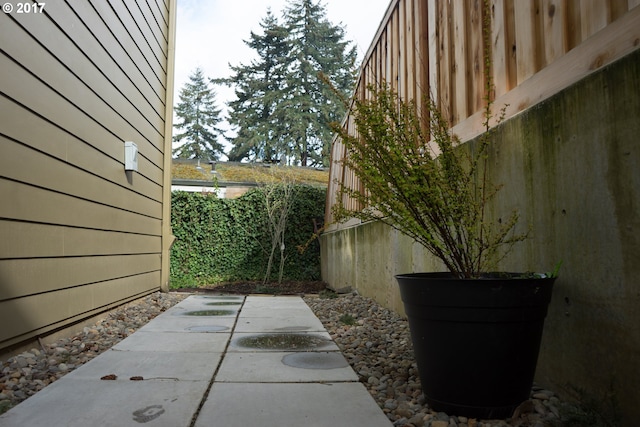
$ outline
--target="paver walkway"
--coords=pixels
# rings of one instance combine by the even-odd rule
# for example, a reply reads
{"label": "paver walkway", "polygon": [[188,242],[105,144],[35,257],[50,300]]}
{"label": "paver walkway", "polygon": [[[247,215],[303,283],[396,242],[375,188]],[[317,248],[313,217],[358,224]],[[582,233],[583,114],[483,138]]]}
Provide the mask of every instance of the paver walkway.
{"label": "paver walkway", "polygon": [[[192,295],[167,311],[112,348],[0,416],[0,427],[140,426],[195,427],[241,427],[250,426],[273,427],[289,426],[330,427],[345,425],[352,427],[390,427],[391,423],[361,383],[320,322],[300,297],[251,296],[247,297]],[[100,379],[109,376],[116,376],[115,380]]]}

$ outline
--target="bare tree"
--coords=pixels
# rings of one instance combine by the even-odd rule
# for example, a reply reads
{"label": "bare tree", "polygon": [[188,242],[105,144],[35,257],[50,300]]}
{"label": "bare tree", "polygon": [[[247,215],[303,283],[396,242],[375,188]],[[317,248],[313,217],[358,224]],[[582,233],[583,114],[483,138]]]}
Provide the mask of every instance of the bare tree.
{"label": "bare tree", "polygon": [[278,174],[277,182],[275,176],[271,182],[261,187],[261,191],[264,198],[270,237],[271,237],[271,246],[268,261],[263,283],[266,283],[270,278],[276,251],[280,249],[280,259],[278,283],[282,283],[285,259],[285,233],[288,216],[292,206],[295,189],[295,181],[290,175],[284,174]]}

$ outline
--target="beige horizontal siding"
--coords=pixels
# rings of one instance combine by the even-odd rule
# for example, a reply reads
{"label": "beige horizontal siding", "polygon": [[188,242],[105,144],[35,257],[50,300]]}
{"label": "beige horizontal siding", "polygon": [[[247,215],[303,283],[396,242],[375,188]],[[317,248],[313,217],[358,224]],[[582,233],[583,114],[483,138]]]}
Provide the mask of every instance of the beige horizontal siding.
{"label": "beige horizontal siding", "polygon": [[[59,24],[73,35],[73,40],[96,65],[101,70],[109,70],[109,75],[114,79],[114,84],[121,89],[123,93],[130,97],[137,96],[136,91],[140,94],[144,103],[150,104],[161,118],[165,107],[164,87],[158,79],[147,80],[147,75],[153,72],[145,68],[139,69],[144,64],[137,64],[125,49],[108,49],[104,46],[116,46],[119,42],[110,29],[101,18],[97,16],[92,6],[87,2],[72,2],[71,6],[74,17],[79,21],[78,25],[70,19],[58,19]],[[141,103],[140,98],[133,98],[137,103]]]}
{"label": "beige horizontal siding", "polygon": [[[121,254],[124,247],[128,254],[143,254],[154,253],[160,244],[160,236],[144,235],[114,231],[108,231],[38,223],[0,220],[0,233],[3,237],[0,241],[0,259],[13,258],[34,258],[97,255],[112,255]],[[36,240],[39,244],[33,245]]]}
{"label": "beige horizontal siding", "polygon": [[[162,146],[162,135],[146,121],[134,119],[137,113],[131,103],[123,99],[106,99],[110,96],[116,97],[118,93],[113,87],[109,88],[104,78],[93,82],[85,82],[67,70],[67,62],[50,55],[30,36],[22,32],[13,32],[18,34],[17,42],[22,46],[7,50],[9,55],[14,54],[16,56],[7,56],[2,65],[8,73],[14,73],[16,82],[15,91],[19,90],[37,79],[46,89],[42,90],[43,101],[49,108],[52,102],[66,102],[78,108],[88,119],[98,123],[120,140],[132,140],[137,142],[142,156],[156,165],[162,165],[162,153],[157,149]],[[79,69],[86,65],[82,55],[78,55]],[[25,67],[31,74],[27,76],[24,72]],[[96,89],[88,84],[97,84]]]}
{"label": "beige horizontal siding", "polygon": [[131,29],[131,24],[133,24],[156,57],[158,63],[166,73],[167,45],[162,36],[162,32],[158,29],[152,15],[146,6],[145,1],[138,1],[134,2],[123,0],[118,1],[112,1],[113,6],[121,10],[123,6],[129,13],[124,20],[125,24]]}
{"label": "beige horizontal siding", "polygon": [[161,202],[147,197],[141,194],[134,194],[126,187],[117,185],[97,175],[93,174],[41,152],[2,137],[0,137],[0,150],[3,154],[0,158],[0,168],[6,178],[42,187],[60,193],[133,212],[159,219],[161,218]]}
{"label": "beige horizontal siding", "polygon": [[[140,5],[145,11],[144,13],[147,14],[146,10],[148,10],[156,24],[164,41],[161,43],[167,43],[169,39],[168,28],[168,23],[166,20],[166,6],[163,4],[158,4],[158,2],[144,2],[144,4]],[[144,9],[146,5],[147,9]]]}
{"label": "beige horizontal siding", "polygon": [[[110,157],[97,147],[89,143],[93,141],[83,141],[62,128],[35,114],[28,109],[7,98],[0,96],[0,109],[3,113],[4,121],[2,131],[7,137],[62,161],[67,162],[81,169],[88,171],[119,186],[129,187],[127,176],[122,173],[123,163],[121,150],[113,150],[117,158]],[[131,190],[157,201],[162,201],[162,188],[159,183],[141,175],[136,181],[136,186]],[[140,169],[152,169],[150,175],[154,176],[161,172],[155,165],[151,165],[148,161],[141,160]]]}
{"label": "beige horizontal siding", "polygon": [[0,178],[0,194],[8,196],[10,202],[0,204],[0,218],[90,228],[153,235],[160,235],[161,219],[153,218],[86,200],[75,198],[68,195],[21,183]]}
{"label": "beige horizontal siding", "polygon": [[0,301],[0,324],[13,326],[0,328],[0,343],[4,346],[18,343],[36,334],[41,334],[52,331],[71,322],[90,317],[114,306],[131,300],[143,295],[160,280],[158,271],[130,277],[117,279],[68,289],[64,289],[9,301]]}
{"label": "beige horizontal siding", "polygon": [[[116,15],[114,10],[110,2],[103,0],[90,0],[91,5],[100,16],[106,26],[126,53],[133,61],[136,66],[154,89],[161,99],[166,99],[166,86],[162,74],[164,70],[158,70],[158,60],[153,53],[147,51],[148,47],[144,43],[144,41],[134,38],[135,34],[131,34],[128,27],[123,22],[120,16]],[[130,16],[125,22],[131,22]]]}
{"label": "beige horizontal siding", "polygon": [[[171,107],[167,101],[172,54],[169,10],[176,7],[165,0],[89,0],[45,5],[44,13],[35,15],[0,14],[0,201],[0,349],[68,325],[160,288],[162,272],[167,213],[165,150],[169,140]],[[138,171],[124,171],[124,141],[134,141],[138,147]]]}
{"label": "beige horizontal siding", "polygon": [[75,257],[0,260],[0,269],[3,279],[7,284],[0,289],[0,301],[15,298],[32,295],[99,282],[111,280],[159,270],[160,258],[158,254],[143,254],[139,255],[85,256]]}
{"label": "beige horizontal siding", "polygon": [[[49,86],[33,76],[7,56],[0,55],[0,79],[2,79],[3,91],[9,97],[26,106],[35,113],[59,126],[84,141],[91,141],[90,144],[111,157],[119,160],[124,166],[124,151],[122,142],[128,140],[141,142],[140,151],[140,158],[143,167],[148,160],[155,168],[149,167],[140,169],[141,173],[155,181],[159,181],[161,176],[162,154],[154,148],[150,150],[150,145],[140,141],[136,131],[128,127],[117,134],[90,116],[78,106],[70,102],[59,93],[52,90]],[[75,87],[71,85],[63,88],[68,91],[75,91]],[[0,14],[0,28],[2,25],[2,14]],[[86,93],[87,97],[91,98],[91,93]],[[89,102],[85,99],[83,103]]]}
{"label": "beige horizontal siding", "polygon": [[[131,122],[141,135],[151,134],[162,135],[164,121],[162,112],[148,108],[141,111],[137,109],[151,106],[136,90],[124,91],[119,86],[115,86],[118,91],[113,91],[113,84],[118,84],[110,80],[112,72],[119,82],[125,84],[128,79],[121,77],[125,74],[118,71],[118,65],[103,50],[92,35],[102,35],[95,30],[89,31],[69,9],[66,16],[74,16],[74,20],[66,19],[62,16],[56,21],[39,22],[30,17],[20,15],[18,21],[25,31],[12,36],[19,37],[9,54],[40,77],[46,75],[45,81],[60,81],[48,66],[59,67],[69,67],[72,73],[67,76],[71,83],[83,84],[111,106],[117,105],[127,109],[116,112]],[[65,8],[62,6],[51,11],[55,12],[54,19],[65,12]],[[98,73],[94,72],[96,68],[95,62],[102,59]],[[64,32],[61,36],[53,37],[61,28]],[[47,70],[46,74],[38,71],[43,69]],[[79,50],[74,45],[82,46]],[[129,82],[130,87],[135,87]]]}

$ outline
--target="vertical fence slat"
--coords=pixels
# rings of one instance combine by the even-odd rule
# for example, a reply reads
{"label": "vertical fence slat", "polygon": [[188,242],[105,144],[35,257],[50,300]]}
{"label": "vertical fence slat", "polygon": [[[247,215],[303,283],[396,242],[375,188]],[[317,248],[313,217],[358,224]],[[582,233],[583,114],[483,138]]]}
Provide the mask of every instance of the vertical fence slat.
{"label": "vertical fence slat", "polygon": [[545,63],[550,64],[556,59],[564,55],[568,50],[568,43],[564,29],[567,21],[566,16],[566,9],[562,4],[567,2],[564,0],[544,0],[543,5],[543,15],[544,29],[543,33],[545,38]]}
{"label": "vertical fence slat", "polygon": [[498,97],[509,91],[508,66],[507,59],[509,56],[506,34],[506,19],[505,0],[492,0],[491,4],[492,16],[492,32],[491,36],[492,44],[492,73],[495,96]]}
{"label": "vertical fence slat", "polygon": [[416,71],[416,98],[422,101],[425,97],[429,96],[429,92],[432,88],[429,76],[433,73],[437,73],[437,66],[431,67],[431,54],[429,46],[429,25],[427,21],[429,17],[427,6],[422,0],[416,0],[414,4],[414,9],[416,12],[416,19],[414,24],[416,28],[416,41],[415,45],[416,53],[416,59],[415,63]]}
{"label": "vertical fence slat", "polygon": [[407,24],[406,9],[407,0],[401,0],[398,4],[398,8],[399,24],[398,28],[399,44],[398,61],[400,88],[400,96],[407,101],[408,98],[408,81],[407,63],[408,59],[407,50],[407,39],[410,35],[410,26]]}
{"label": "vertical fence slat", "polygon": [[610,19],[608,23],[610,23],[618,19],[623,15],[629,10],[629,4],[627,0],[611,0],[611,14]]}
{"label": "vertical fence slat", "polygon": [[469,96],[467,107],[468,114],[460,118],[463,120],[473,113],[482,109],[484,104],[485,92],[484,54],[485,48],[483,29],[483,14],[491,11],[483,11],[483,0],[468,0],[469,7],[467,15],[470,23],[469,30],[469,35],[467,39],[468,45],[468,63],[470,67],[470,73],[468,78]]}
{"label": "vertical fence slat", "polygon": [[[429,0],[426,6],[427,20],[426,29],[420,32],[425,32],[428,39],[427,49],[427,57],[420,58],[420,62],[417,66],[426,63],[428,68],[428,79],[421,82],[429,84],[424,89],[428,91],[430,96],[437,102],[440,98],[439,88],[438,84],[439,80],[439,69],[437,61],[439,56],[439,36],[440,32],[438,19],[439,15],[438,8],[439,2],[435,0]],[[419,8],[425,8],[424,3],[420,2],[418,5]]]}
{"label": "vertical fence slat", "polygon": [[[415,96],[418,107],[422,113],[426,111],[424,107],[426,100],[432,94],[437,97],[437,86],[431,86],[431,75],[435,73],[435,81],[437,81],[437,76],[438,70],[436,65],[431,63],[432,49],[430,40],[431,24],[429,21],[431,16],[430,7],[424,0],[415,0],[414,4],[415,18],[414,22],[416,39],[415,47],[416,51],[416,59],[415,63],[416,71]],[[434,50],[432,57],[437,58]]]}
{"label": "vertical fence slat", "polygon": [[468,87],[468,79],[469,65],[467,61],[468,57],[468,44],[467,36],[469,32],[468,27],[468,16],[467,18],[468,5],[468,1],[458,1],[456,2],[451,2],[451,49],[454,53],[452,59],[451,69],[452,79],[452,99],[451,106],[452,124],[456,124],[468,116],[467,100],[469,95]]}
{"label": "vertical fence slat", "polygon": [[403,83],[400,78],[400,71],[401,55],[399,39],[399,7],[401,2],[399,0],[392,15],[391,47],[391,51],[389,53],[389,59],[391,63],[391,76],[393,88],[400,94],[402,91],[402,85]]}
{"label": "vertical fence slat", "polygon": [[438,84],[439,91],[438,92],[439,98],[435,100],[437,105],[451,122],[452,113],[451,108],[451,83],[450,79],[451,73],[451,34],[450,29],[451,25],[450,10],[450,2],[439,2],[438,13],[439,13],[438,40],[439,47],[438,54],[439,81]]}
{"label": "vertical fence slat", "polygon": [[610,11],[609,2],[604,0],[580,0],[581,16],[581,28],[582,40],[585,40],[599,30],[605,27],[610,20]]}
{"label": "vertical fence slat", "polygon": [[565,15],[565,37],[567,41],[567,49],[568,51],[579,45],[582,41],[582,31],[580,2],[571,0],[565,0],[564,6],[566,10]]}
{"label": "vertical fence slat", "polygon": [[537,61],[536,44],[537,40],[536,33],[536,1],[514,1],[514,10],[516,26],[516,52],[517,74],[517,85],[521,83],[536,73],[538,66]]}
{"label": "vertical fence slat", "polygon": [[416,41],[415,12],[414,5],[414,0],[405,0],[405,9],[406,29],[407,33],[405,37],[405,43],[406,55],[405,53],[406,63],[405,67],[407,87],[406,94],[406,99],[416,99],[416,94],[415,87],[416,81],[415,77],[416,75],[415,60],[417,48]]}

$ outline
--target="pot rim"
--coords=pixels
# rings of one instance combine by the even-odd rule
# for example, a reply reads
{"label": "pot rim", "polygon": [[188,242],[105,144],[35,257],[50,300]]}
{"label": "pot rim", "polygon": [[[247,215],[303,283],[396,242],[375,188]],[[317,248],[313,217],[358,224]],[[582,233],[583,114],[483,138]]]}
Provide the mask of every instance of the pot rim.
{"label": "pot rim", "polygon": [[544,280],[555,279],[555,277],[548,276],[547,273],[527,272],[504,272],[500,271],[488,272],[482,272],[479,277],[467,278],[462,278],[455,275],[452,272],[447,271],[443,272],[419,272],[398,274],[394,276],[397,279],[435,279],[449,281],[470,281],[501,280]]}

